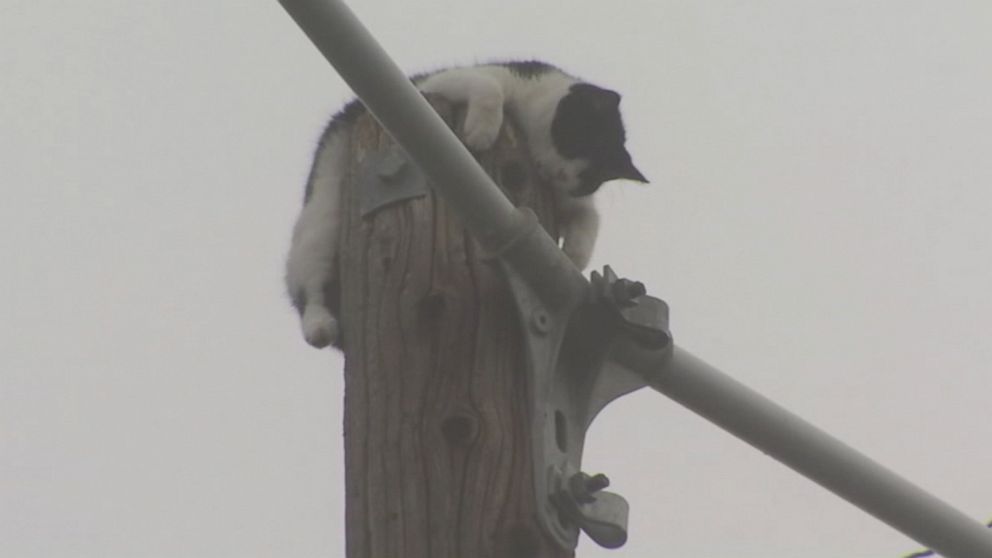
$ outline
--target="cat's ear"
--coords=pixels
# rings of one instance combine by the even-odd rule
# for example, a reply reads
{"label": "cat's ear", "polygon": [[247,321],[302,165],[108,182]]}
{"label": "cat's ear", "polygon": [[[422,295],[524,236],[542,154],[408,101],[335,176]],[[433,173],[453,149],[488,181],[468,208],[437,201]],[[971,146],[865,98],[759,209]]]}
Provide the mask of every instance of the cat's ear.
{"label": "cat's ear", "polygon": [[615,91],[607,89],[598,89],[596,96],[594,105],[597,110],[601,112],[611,111],[618,108],[621,100],[621,95]]}
{"label": "cat's ear", "polygon": [[624,166],[619,171],[617,178],[630,180],[647,184],[649,180],[637,169],[628,157]]}
{"label": "cat's ear", "polygon": [[648,180],[634,165],[629,154],[624,150],[623,154],[615,160],[614,164],[608,167],[605,180],[625,179],[642,183],[648,183]]}
{"label": "cat's ear", "polygon": [[574,101],[582,107],[583,112],[588,111],[595,114],[610,113],[618,109],[621,100],[621,96],[618,92],[600,87],[589,83],[581,82],[571,86],[570,91],[570,95],[574,96]]}

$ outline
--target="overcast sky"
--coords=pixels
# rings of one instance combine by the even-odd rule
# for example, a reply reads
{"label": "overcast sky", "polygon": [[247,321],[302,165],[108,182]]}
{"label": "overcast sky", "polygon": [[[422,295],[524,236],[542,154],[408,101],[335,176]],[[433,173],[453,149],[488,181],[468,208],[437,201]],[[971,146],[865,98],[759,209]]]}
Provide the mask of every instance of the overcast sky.
{"label": "overcast sky", "polygon": [[[304,344],[280,283],[284,258],[316,138],[327,119],[351,94],[275,1],[3,1],[0,17],[0,556],[21,558],[266,557],[298,558],[343,555],[342,359]],[[641,280],[672,306],[673,330],[678,343],[981,520],[992,518],[992,342],[992,3],[985,1],[569,1],[368,1],[354,8],[401,66],[412,72],[499,58],[540,58],[623,93],[630,151],[652,185],[616,184],[602,189],[603,232],[593,263]],[[617,552],[581,542],[579,557],[899,557],[918,545],[658,394],[642,391],[609,407],[593,426],[584,461],[591,472],[606,472],[631,505],[630,542]]]}

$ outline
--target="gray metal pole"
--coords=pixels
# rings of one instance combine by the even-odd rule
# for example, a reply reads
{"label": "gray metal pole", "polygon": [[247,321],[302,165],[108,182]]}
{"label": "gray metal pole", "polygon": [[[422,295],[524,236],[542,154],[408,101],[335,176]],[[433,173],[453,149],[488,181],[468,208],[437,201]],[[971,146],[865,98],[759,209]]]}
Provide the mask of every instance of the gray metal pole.
{"label": "gray metal pole", "polygon": [[946,557],[992,558],[992,534],[985,526],[899,476],[789,411],[678,347],[671,356],[641,349],[632,343],[617,348],[614,356],[619,363],[639,373],[652,387],[886,523]]}
{"label": "gray metal pole", "polygon": [[[982,525],[750,389],[677,347],[672,358],[663,353],[643,351],[631,344],[615,350],[615,359],[644,377],[651,386],[928,547],[949,558],[992,558],[992,534]],[[484,247],[494,251],[515,242],[511,264],[520,276],[545,294],[563,289],[572,293],[586,280],[567,262],[554,242],[525,222],[452,133],[344,3],[339,0],[280,0],[282,5],[359,96],[383,126],[414,159]]]}

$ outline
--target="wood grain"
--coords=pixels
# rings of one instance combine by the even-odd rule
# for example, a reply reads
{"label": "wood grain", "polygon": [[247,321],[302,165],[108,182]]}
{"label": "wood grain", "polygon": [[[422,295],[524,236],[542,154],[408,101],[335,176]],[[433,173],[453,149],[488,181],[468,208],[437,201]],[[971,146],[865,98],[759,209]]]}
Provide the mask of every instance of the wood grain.
{"label": "wood grain", "polygon": [[[531,467],[527,388],[519,327],[510,293],[494,261],[482,251],[443,202],[433,194],[385,207],[363,219],[352,185],[365,159],[392,143],[371,116],[363,116],[352,128],[350,174],[344,197],[346,212],[341,240],[341,315],[345,345],[345,387],[346,529],[348,558],[556,558],[573,555],[556,548],[543,537],[536,520]],[[494,148],[481,156],[480,163],[515,203],[533,208],[546,228],[557,238],[550,188],[538,182],[521,137],[508,122]],[[460,108],[431,100],[448,122],[460,122]]]}

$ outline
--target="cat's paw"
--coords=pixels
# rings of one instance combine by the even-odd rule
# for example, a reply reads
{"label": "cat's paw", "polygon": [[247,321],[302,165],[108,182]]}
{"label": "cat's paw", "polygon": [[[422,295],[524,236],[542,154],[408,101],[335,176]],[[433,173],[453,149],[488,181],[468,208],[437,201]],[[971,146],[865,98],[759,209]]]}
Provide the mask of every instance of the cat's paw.
{"label": "cat's paw", "polygon": [[339,333],[339,325],[337,321],[324,306],[308,305],[304,310],[301,320],[301,324],[305,340],[314,347],[319,348],[323,348],[333,343],[338,339]]}
{"label": "cat's paw", "polygon": [[477,152],[488,150],[497,141],[503,121],[502,97],[496,97],[492,99],[478,99],[472,100],[463,125],[463,140],[470,149]]}
{"label": "cat's paw", "polygon": [[571,260],[580,271],[585,269],[589,264],[597,239],[599,227],[599,215],[593,204],[592,198],[587,196],[581,198],[565,197],[560,200],[558,208],[562,223],[561,224],[562,248],[567,257]]}
{"label": "cat's paw", "polygon": [[566,245],[563,249],[566,255],[575,265],[580,271],[585,270],[591,260],[592,250],[580,250]]}
{"label": "cat's paw", "polygon": [[581,233],[573,234],[565,236],[562,248],[565,254],[575,265],[581,271],[585,270],[591,259],[595,243],[595,236],[589,234]]}

